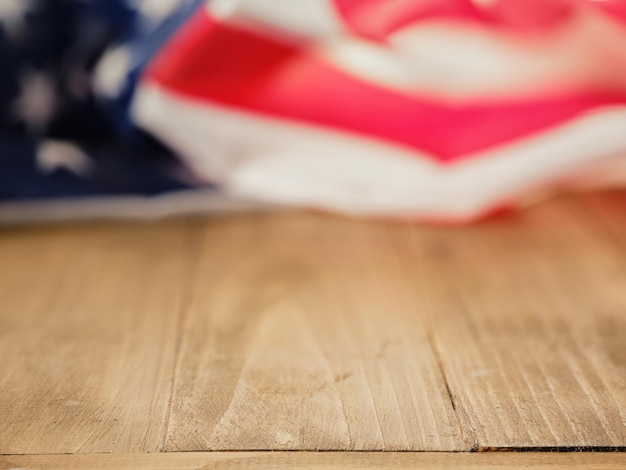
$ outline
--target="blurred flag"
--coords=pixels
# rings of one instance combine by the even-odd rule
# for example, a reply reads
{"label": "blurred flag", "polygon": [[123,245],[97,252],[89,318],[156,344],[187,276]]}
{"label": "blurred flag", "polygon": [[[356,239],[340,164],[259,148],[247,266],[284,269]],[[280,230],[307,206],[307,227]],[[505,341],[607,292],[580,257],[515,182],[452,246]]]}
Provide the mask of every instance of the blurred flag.
{"label": "blurred flag", "polygon": [[157,215],[186,210],[233,209],[258,204],[312,207],[345,213],[454,221],[472,220],[501,209],[524,205],[559,190],[626,184],[626,0],[177,0],[0,0],[0,153],[0,219],[110,215]]}

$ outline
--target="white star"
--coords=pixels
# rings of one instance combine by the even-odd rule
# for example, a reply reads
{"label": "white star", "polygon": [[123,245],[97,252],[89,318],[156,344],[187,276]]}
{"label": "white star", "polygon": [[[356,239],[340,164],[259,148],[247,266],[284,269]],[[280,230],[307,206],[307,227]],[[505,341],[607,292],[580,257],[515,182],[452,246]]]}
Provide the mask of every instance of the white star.
{"label": "white star", "polygon": [[55,113],[58,103],[57,95],[54,84],[49,75],[43,72],[32,69],[25,69],[20,76],[20,92],[13,106],[13,110],[16,116],[27,124],[29,130],[37,132],[43,131]]}
{"label": "white star", "polygon": [[48,174],[59,168],[64,168],[79,176],[85,177],[92,173],[94,165],[90,158],[78,147],[70,142],[66,141],[48,139],[42,141],[38,146],[36,152],[36,164],[39,171]]}
{"label": "white star", "polygon": [[14,39],[19,36],[22,31],[24,24],[24,17],[31,7],[31,0],[0,0],[0,23],[9,37]]}
{"label": "white star", "polygon": [[132,64],[132,55],[128,48],[120,46],[107,51],[99,62],[94,73],[94,89],[98,95],[108,98],[112,98],[120,94],[125,84],[127,76]]}

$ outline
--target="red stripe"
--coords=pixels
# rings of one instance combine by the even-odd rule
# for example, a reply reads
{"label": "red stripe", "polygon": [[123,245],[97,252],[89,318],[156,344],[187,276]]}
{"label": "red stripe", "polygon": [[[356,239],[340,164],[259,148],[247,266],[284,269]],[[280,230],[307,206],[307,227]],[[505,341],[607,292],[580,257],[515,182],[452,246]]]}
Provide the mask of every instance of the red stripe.
{"label": "red stripe", "polygon": [[371,136],[390,142],[426,151],[442,162],[457,160],[465,155],[540,131],[598,106],[626,101],[626,96],[616,97],[594,94],[533,101],[462,105],[456,106],[444,104],[431,99],[409,96],[368,83],[334,68],[299,49],[259,35],[217,22],[201,11],[177,35],[149,68],[144,79],[155,81],[171,90],[196,100],[219,103],[249,111]]}
{"label": "red stripe", "polygon": [[489,27],[505,28],[513,31],[531,33],[544,31],[556,25],[580,8],[598,8],[618,20],[626,22],[626,0],[491,0],[487,5],[480,7],[472,0],[334,0],[337,10],[354,32],[363,36],[382,41],[390,34],[403,27],[419,21],[438,19],[461,21],[480,24]]}

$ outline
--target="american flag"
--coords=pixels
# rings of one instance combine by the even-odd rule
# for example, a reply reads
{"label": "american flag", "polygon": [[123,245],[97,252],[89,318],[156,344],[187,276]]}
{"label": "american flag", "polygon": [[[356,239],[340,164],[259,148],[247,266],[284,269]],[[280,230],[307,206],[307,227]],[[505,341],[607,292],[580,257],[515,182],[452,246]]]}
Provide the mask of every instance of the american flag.
{"label": "american flag", "polygon": [[626,184],[626,0],[210,0],[0,0],[0,220],[110,216],[150,216],[190,210],[219,210],[271,206],[310,207],[351,214],[462,222],[474,220],[503,208],[520,207],[556,191]]}

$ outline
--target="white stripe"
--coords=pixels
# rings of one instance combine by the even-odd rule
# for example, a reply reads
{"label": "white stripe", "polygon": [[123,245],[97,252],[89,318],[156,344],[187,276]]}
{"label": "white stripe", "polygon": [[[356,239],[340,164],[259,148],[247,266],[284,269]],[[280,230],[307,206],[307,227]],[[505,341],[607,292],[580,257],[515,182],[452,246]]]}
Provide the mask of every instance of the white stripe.
{"label": "white stripe", "polygon": [[[221,183],[224,190],[230,194],[266,202],[317,207],[355,214],[392,215],[470,219],[504,202],[508,202],[533,189],[566,177],[589,165],[620,155],[626,157],[626,107],[618,107],[587,115],[544,133],[504,146],[470,156],[456,164],[440,165],[427,155],[405,148],[350,134],[247,113],[223,107],[195,103],[156,86],[145,84],[138,93],[133,111],[136,120],[182,155],[201,177]],[[626,158],[620,158],[618,165],[626,165]]]}
{"label": "white stripe", "polygon": [[331,0],[214,0],[208,3],[208,9],[211,16],[219,18],[230,24],[235,24],[249,28],[264,34],[272,33],[286,35],[286,39],[293,37],[300,39],[320,39],[336,35],[344,29]]}
{"label": "white stripe", "polygon": [[450,21],[434,21],[418,22],[396,32],[383,44],[362,40],[353,36],[322,44],[316,51],[326,63],[330,62],[340,70],[353,74],[361,79],[406,93],[441,97],[450,102],[520,98],[528,96],[542,96],[586,92],[591,89],[609,90],[626,92],[626,29],[603,13],[590,13],[574,16],[554,32],[536,37],[515,36],[498,29],[469,24],[460,24]]}
{"label": "white stripe", "polygon": [[270,206],[234,199],[214,190],[196,189],[198,190],[183,190],[155,196],[101,196],[48,199],[27,201],[7,202],[0,203],[0,224],[4,224],[54,222],[72,220],[114,219],[129,219],[152,220],[183,214],[206,213],[215,214],[264,210],[265,211],[274,210]]}

